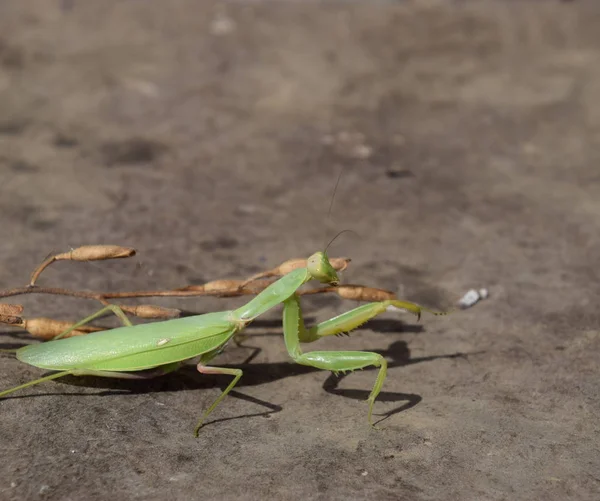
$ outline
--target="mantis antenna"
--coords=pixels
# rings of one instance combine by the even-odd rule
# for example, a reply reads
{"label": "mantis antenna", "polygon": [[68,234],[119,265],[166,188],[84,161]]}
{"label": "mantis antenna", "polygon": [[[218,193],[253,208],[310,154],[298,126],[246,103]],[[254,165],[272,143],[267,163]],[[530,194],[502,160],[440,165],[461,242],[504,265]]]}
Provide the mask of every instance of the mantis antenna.
{"label": "mantis antenna", "polygon": [[340,236],[345,233],[354,233],[357,237],[361,236],[356,232],[354,230],[348,229],[344,229],[337,233],[329,242],[325,248],[324,252],[325,254],[327,250],[334,241]]}
{"label": "mantis antenna", "polygon": [[327,216],[327,219],[329,219],[331,215],[332,210],[334,201],[338,186],[340,182],[342,175],[344,171],[344,167],[342,166],[338,175],[336,183],[334,187],[333,193],[332,195],[330,204]]}
{"label": "mantis antenna", "polygon": [[[333,191],[329,208],[327,215],[327,219],[330,219],[335,198],[336,193],[341,180],[342,175],[345,169],[343,165],[338,175],[335,186]],[[348,232],[354,233],[357,236],[359,236],[358,233],[350,229],[344,229],[336,234],[329,242],[325,248],[323,253],[326,253],[331,244],[341,235]]]}

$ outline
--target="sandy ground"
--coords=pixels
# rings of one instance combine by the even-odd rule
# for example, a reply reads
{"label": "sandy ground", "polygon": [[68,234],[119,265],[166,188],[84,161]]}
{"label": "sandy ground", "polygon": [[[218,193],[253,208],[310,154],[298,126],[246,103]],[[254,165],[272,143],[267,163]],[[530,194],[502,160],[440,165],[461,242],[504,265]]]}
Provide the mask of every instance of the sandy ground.
{"label": "sandy ground", "polygon": [[[599,392],[600,186],[600,9],[598,2],[424,2],[309,4],[294,2],[215,4],[208,1],[3,1],[0,5],[0,211],[4,238],[0,243],[0,287],[24,285],[32,269],[50,252],[90,243],[129,244],[139,251],[133,260],[99,264],[59,263],[44,273],[39,284],[98,290],[171,288],[218,278],[242,278],[283,261],[319,250],[338,230],[353,229],[334,243],[331,253],[354,258],[342,280],[400,291],[406,298],[434,307],[447,307],[471,287],[488,287],[490,298],[471,309],[445,317],[425,317],[421,323],[388,312],[347,338],[321,340],[319,350],[373,350],[386,355],[391,367],[377,407],[380,432],[367,426],[365,400],[376,372],[362,371],[339,380],[329,374],[288,363],[276,309],[255,325],[246,347],[228,349],[217,363],[244,369],[244,378],[196,440],[191,433],[196,420],[230,378],[198,375],[193,366],[148,383],[68,378],[34,387],[0,403],[0,500],[376,499],[381,500],[600,500]],[[90,302],[45,296],[23,298],[27,315],[77,320],[96,308]],[[4,354],[0,359],[0,388],[8,388],[45,374]],[[310,323],[355,307],[355,303],[323,295],[303,302]],[[201,312],[231,308],[242,301],[198,298],[155,302]],[[0,339],[3,348],[31,342],[7,328]],[[330,218],[326,218],[336,177],[344,168]]]}

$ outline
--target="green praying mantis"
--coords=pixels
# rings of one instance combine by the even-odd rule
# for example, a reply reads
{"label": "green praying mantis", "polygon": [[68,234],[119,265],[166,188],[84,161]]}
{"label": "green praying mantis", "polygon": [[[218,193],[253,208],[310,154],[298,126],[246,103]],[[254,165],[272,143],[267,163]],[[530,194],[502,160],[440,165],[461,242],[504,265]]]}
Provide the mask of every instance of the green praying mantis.
{"label": "green praying mantis", "polygon": [[[199,357],[197,371],[203,374],[233,375],[233,380],[205,411],[195,427],[193,435],[197,436],[206,419],[244,375],[241,369],[212,366],[207,364],[223,351],[229,342],[252,321],[278,304],[283,303],[283,335],[288,354],[296,363],[336,373],[361,369],[371,366],[379,369],[373,388],[368,398],[368,421],[371,427],[374,404],[386,378],[387,362],[379,353],[359,351],[302,351],[300,343],[311,343],[323,337],[349,332],[374,317],[391,308],[407,311],[420,317],[423,310],[438,315],[446,313],[433,311],[410,302],[392,299],[368,303],[309,328],[305,327],[297,291],[302,285],[314,279],[334,287],[339,286],[339,278],[325,251],[315,253],[307,259],[306,266],[291,271],[270,285],[243,306],[235,310],[211,313],[133,326],[120,307],[111,304],[77,323],[49,342],[22,347],[16,351],[17,359],[32,366],[58,372],[0,392],[0,398],[19,390],[68,375],[81,376],[87,375],[116,378],[137,379],[151,378],[174,371],[186,360]],[[120,318],[125,326],[82,336],[60,339],[79,327],[108,312],[112,312]]]}

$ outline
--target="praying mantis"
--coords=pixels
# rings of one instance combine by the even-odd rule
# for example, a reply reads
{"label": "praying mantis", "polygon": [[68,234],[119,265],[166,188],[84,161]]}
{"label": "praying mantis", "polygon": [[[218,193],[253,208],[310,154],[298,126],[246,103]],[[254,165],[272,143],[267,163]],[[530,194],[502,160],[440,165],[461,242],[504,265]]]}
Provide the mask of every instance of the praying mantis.
{"label": "praying mantis", "polygon": [[[58,372],[0,392],[0,398],[19,390],[68,375],[139,379],[151,378],[174,371],[186,360],[199,357],[197,369],[201,374],[233,375],[233,380],[205,411],[194,428],[196,438],[206,419],[235,386],[243,375],[242,370],[208,365],[211,360],[221,353],[235,336],[259,316],[279,304],[283,304],[283,337],[289,355],[293,361],[299,364],[337,373],[372,367],[379,368],[373,388],[368,397],[368,423],[373,426],[372,415],[375,401],[386,379],[387,363],[384,357],[378,353],[362,351],[303,351],[300,343],[311,343],[323,337],[348,332],[389,309],[398,309],[410,312],[420,318],[423,311],[438,315],[446,313],[430,310],[411,302],[395,299],[389,299],[367,303],[307,329],[304,324],[298,291],[301,286],[313,279],[335,288],[339,286],[340,280],[325,251],[312,254],[306,261],[306,266],[292,270],[268,286],[247,303],[238,309],[192,316],[133,326],[119,305],[109,304],[94,314],[78,322],[49,342],[22,347],[16,351],[16,359],[33,366]],[[65,338],[69,333],[102,315],[111,310],[125,325],[108,331],[95,332],[82,336]]]}

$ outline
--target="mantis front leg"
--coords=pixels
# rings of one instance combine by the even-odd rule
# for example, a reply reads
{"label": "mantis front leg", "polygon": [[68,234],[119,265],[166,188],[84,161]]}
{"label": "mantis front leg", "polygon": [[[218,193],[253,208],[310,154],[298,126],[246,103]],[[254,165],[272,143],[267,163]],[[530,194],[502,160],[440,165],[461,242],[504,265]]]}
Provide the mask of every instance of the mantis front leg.
{"label": "mantis front leg", "polygon": [[437,315],[444,315],[448,312],[440,312],[428,309],[411,302],[399,300],[383,300],[385,301],[373,302],[363,305],[318,324],[309,329],[300,328],[299,335],[300,342],[306,343],[315,341],[320,338],[325,336],[334,335],[350,331],[357,328],[372,318],[391,309],[407,311],[416,315],[419,320],[422,312],[425,311]]}
{"label": "mantis front leg", "polygon": [[[315,351],[303,353],[300,348],[301,338],[307,334],[301,314],[301,309],[298,297],[294,294],[284,302],[283,322],[284,338],[288,352],[296,363],[321,369],[336,372],[351,371],[371,366],[380,368],[373,388],[367,400],[369,404],[368,418],[369,424],[373,427],[372,417],[374,402],[382,387],[386,376],[387,368],[387,361],[379,354],[372,352],[350,351]],[[342,328],[340,332],[346,329]]]}

